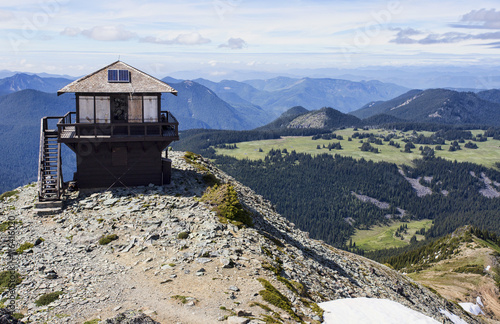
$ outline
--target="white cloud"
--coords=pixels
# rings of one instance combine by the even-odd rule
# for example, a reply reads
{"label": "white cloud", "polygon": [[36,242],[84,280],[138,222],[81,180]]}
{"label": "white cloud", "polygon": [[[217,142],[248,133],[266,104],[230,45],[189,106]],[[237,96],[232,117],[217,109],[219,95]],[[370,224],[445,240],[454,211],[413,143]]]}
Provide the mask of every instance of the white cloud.
{"label": "white cloud", "polygon": [[466,14],[462,16],[460,22],[465,23],[465,25],[455,25],[455,27],[470,28],[500,29],[500,11],[496,11],[496,9],[492,9],[488,10],[484,8],[479,10],[473,10]]}
{"label": "white cloud", "polygon": [[246,42],[243,39],[239,38],[231,38],[226,42],[228,43],[221,44],[220,43],[219,48],[228,47],[226,48],[235,49],[242,49],[242,48],[247,46]]}
{"label": "white cloud", "polygon": [[123,26],[96,26],[91,29],[81,31],[81,34],[92,39],[102,41],[124,41],[129,40],[136,37],[137,35],[131,31],[125,30]]}
{"label": "white cloud", "polygon": [[174,44],[179,45],[197,45],[210,43],[212,40],[205,38],[200,34],[196,32],[192,33],[180,34],[173,39],[162,39],[155,37],[150,36],[141,38],[140,41],[142,42],[158,44],[163,44],[170,45]]}
{"label": "white cloud", "polygon": [[[474,34],[454,32],[438,33],[426,33],[410,28],[404,29],[392,29],[398,31],[395,38],[389,41],[398,44],[420,44],[424,45],[433,44],[442,44],[457,43],[472,40],[496,40],[500,39],[500,32],[494,32]],[[417,35],[425,35],[419,38],[414,37]]]}
{"label": "white cloud", "polygon": [[74,37],[77,36],[81,33],[81,29],[77,28],[67,27],[59,34],[66,36]]}

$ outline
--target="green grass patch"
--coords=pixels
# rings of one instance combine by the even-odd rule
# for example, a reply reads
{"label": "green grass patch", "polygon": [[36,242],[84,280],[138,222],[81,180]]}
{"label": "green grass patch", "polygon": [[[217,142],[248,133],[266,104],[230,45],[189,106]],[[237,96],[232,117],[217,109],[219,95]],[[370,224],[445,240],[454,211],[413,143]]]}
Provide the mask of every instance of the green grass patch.
{"label": "green grass patch", "polygon": [[[279,139],[244,142],[237,143],[237,149],[225,149],[217,148],[216,153],[234,157],[238,159],[243,159],[247,158],[253,160],[263,159],[271,149],[287,149],[290,153],[293,149],[298,153],[306,153],[314,156],[322,153],[338,154],[359,159],[371,160],[375,162],[383,161],[400,165],[412,165],[412,160],[422,158],[421,152],[417,149],[421,144],[415,144],[416,148],[412,149],[412,153],[403,153],[405,144],[402,139],[409,139],[412,135],[413,131],[404,132],[398,131],[396,133],[399,138],[392,140],[399,144],[400,148],[388,145],[388,142],[383,142],[383,145],[371,144],[379,150],[379,154],[374,154],[370,152],[364,152],[360,150],[362,144],[356,137],[351,141],[346,140],[354,134],[355,132],[352,128],[346,129],[335,131],[335,134],[343,136],[343,140],[322,140],[324,139],[312,140],[312,136],[302,137],[283,137]],[[473,142],[478,145],[478,149],[467,149],[462,146],[461,150],[452,152],[448,151],[451,142],[447,140],[445,145],[441,145],[442,150],[435,150],[435,156],[459,162],[470,162],[494,168],[496,162],[500,161],[500,140],[494,140],[490,137],[486,142]],[[356,132],[363,133],[371,133],[385,136],[391,133],[391,131],[380,129],[371,129],[367,131],[359,129]],[[340,142],[342,146],[342,150],[329,150],[323,147],[333,142]],[[421,131],[416,133],[418,135],[422,134],[426,136],[432,136],[433,132]],[[438,145],[426,145],[434,149]],[[472,130],[473,134],[479,133]],[[317,149],[318,144],[321,148]]]}
{"label": "green grass patch", "polygon": [[206,202],[212,205],[212,210],[216,212],[221,222],[226,223],[231,223],[239,227],[244,226],[252,226],[253,223],[249,212],[244,209],[237,196],[237,192],[231,184],[224,184],[220,185],[215,185],[207,189],[201,200]]}
{"label": "green grass patch", "polygon": [[98,319],[94,319],[84,322],[84,324],[97,324],[101,321]]}
{"label": "green grass patch", "polygon": [[18,249],[15,251],[19,254],[21,254],[25,251],[34,247],[34,244],[33,244],[29,242],[24,242],[24,243],[20,245]]}
{"label": "green grass patch", "polygon": [[115,234],[109,234],[111,235],[107,235],[100,238],[98,242],[101,245],[106,245],[113,241],[118,239],[118,236]]}
{"label": "green grass patch", "polygon": [[[370,251],[395,247],[400,247],[408,245],[412,236],[419,230],[422,228],[429,229],[432,225],[432,220],[418,220],[420,221],[403,222],[397,221],[388,226],[374,226],[368,230],[356,230],[355,234],[352,238],[353,243],[356,243],[356,247],[368,251]],[[397,230],[403,224],[408,225],[407,234],[403,234],[403,240],[399,237],[394,236]],[[424,235],[415,235],[419,241],[424,239]]]}
{"label": "green grass patch", "polygon": [[48,293],[40,296],[35,302],[36,305],[40,307],[40,306],[44,306],[49,304],[53,302],[58,299],[61,294],[63,294],[63,292],[61,291],[55,291],[57,292]]}
{"label": "green grass patch", "polygon": [[311,309],[320,317],[320,322],[324,322],[323,321],[324,310],[317,305],[316,303],[312,303],[311,305]]}
{"label": "green grass patch", "polygon": [[195,300],[194,298],[186,296],[180,295],[175,295],[170,297],[172,298],[170,299],[174,299],[179,300],[182,304],[186,304],[189,300]]}
{"label": "green grass patch", "polygon": [[0,273],[0,293],[7,289],[8,289],[11,284],[15,287],[16,286],[22,282],[22,278],[20,274],[18,272],[10,270],[6,270],[1,272]]}
{"label": "green grass patch", "polygon": [[208,171],[208,169],[197,161],[201,159],[201,155],[193,153],[188,151],[189,152],[186,152],[184,156],[184,160],[189,164],[201,171]]}
{"label": "green grass patch", "polygon": [[282,282],[290,290],[298,296],[307,296],[307,292],[305,286],[302,284],[298,282],[284,278],[284,277],[278,275],[277,277],[278,281]]}
{"label": "green grass patch", "polygon": [[474,264],[467,264],[469,265],[462,266],[453,270],[454,272],[461,273],[466,273],[477,274],[482,275],[484,272],[484,268],[482,265]]}
{"label": "green grass patch", "polygon": [[303,324],[303,322],[292,309],[292,304],[289,299],[278,291],[273,285],[263,278],[256,279],[264,286],[264,290],[259,291],[259,295],[268,303],[285,311],[295,320]]}
{"label": "green grass patch", "polygon": [[21,225],[22,223],[22,221],[15,221],[7,220],[9,221],[5,221],[0,224],[0,231],[3,232],[7,231],[11,226],[15,227],[17,225]]}
{"label": "green grass patch", "polygon": [[0,195],[0,201],[15,196],[19,194],[19,191],[17,190],[11,190],[13,191],[8,191],[1,194]]}

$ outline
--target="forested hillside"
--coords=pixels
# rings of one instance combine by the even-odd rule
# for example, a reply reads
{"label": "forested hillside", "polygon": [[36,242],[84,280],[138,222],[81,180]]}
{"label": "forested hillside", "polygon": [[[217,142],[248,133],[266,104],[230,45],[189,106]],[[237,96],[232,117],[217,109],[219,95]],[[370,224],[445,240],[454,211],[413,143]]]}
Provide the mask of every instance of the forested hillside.
{"label": "forested hillside", "polygon": [[[437,237],[451,232],[460,226],[467,224],[488,228],[492,231],[500,233],[500,221],[496,216],[500,207],[500,198],[488,198],[484,190],[490,188],[485,183],[485,177],[491,180],[495,187],[489,189],[496,191],[500,185],[500,175],[498,171],[469,163],[458,163],[435,158],[416,160],[415,167],[403,166],[401,170],[394,164],[382,162],[376,163],[362,159],[358,161],[354,159],[337,155],[322,154],[315,157],[305,154],[277,151],[270,152],[263,161],[238,160],[223,156],[216,156],[216,162],[221,168],[275,203],[278,211],[316,238],[322,239],[337,246],[343,246],[356,228],[364,229],[378,223],[388,222],[389,218],[422,219],[434,219],[434,227],[425,234],[429,237]],[[402,171],[408,178],[419,179],[422,186],[427,187],[432,194],[420,195],[403,176]],[[369,196],[390,205],[388,209],[382,209],[371,203],[360,201],[353,193]]]}

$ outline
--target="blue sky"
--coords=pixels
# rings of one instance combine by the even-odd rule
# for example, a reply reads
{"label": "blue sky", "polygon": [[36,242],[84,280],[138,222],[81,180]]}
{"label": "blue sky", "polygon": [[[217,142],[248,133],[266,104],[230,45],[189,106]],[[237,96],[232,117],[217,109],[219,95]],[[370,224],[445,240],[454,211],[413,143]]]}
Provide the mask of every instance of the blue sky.
{"label": "blue sky", "polygon": [[283,73],[291,69],[342,68],[362,68],[370,66],[465,66],[498,67],[500,55],[500,5],[497,0],[458,1],[414,0],[406,1],[311,1],[211,0],[207,1],[97,0],[74,1],[70,0],[0,0],[0,70],[40,72],[78,76],[92,72],[118,59],[159,77],[178,71],[203,71],[207,74],[220,77],[232,70],[244,71],[253,70]]}

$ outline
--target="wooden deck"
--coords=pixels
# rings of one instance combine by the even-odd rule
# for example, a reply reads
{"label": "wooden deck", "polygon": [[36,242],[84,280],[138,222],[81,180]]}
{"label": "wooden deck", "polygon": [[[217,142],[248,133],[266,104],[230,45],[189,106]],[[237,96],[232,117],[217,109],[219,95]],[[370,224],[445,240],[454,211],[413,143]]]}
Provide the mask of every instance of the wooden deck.
{"label": "wooden deck", "polygon": [[178,140],[178,132],[174,129],[167,129],[160,132],[140,134],[120,133],[109,134],[96,132],[89,133],[83,132],[77,135],[76,126],[65,126],[59,133],[59,140],[62,142],[71,142],[76,140],[85,139],[89,140],[96,139],[107,139],[109,140],[114,139],[118,139],[122,140],[127,138],[127,141],[154,140],[162,139],[167,141]]}
{"label": "wooden deck", "polygon": [[74,123],[74,113],[69,113],[63,117],[57,125],[58,141],[62,143],[75,143],[83,140],[90,141],[107,141],[111,142],[128,141],[152,141],[171,142],[179,139],[178,132],[178,121],[169,113],[166,121],[157,122],[137,123]]}

